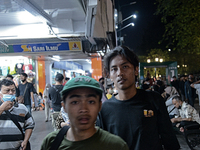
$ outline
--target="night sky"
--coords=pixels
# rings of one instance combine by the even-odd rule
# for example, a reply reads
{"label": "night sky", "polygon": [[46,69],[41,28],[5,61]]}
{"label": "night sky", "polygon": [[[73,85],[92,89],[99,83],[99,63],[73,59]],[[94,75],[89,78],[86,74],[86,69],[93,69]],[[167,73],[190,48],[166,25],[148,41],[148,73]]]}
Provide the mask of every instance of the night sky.
{"label": "night sky", "polygon": [[130,26],[126,28],[121,31],[121,36],[125,35],[124,36],[124,41],[123,45],[129,46],[132,49],[138,54],[142,54],[146,53],[148,49],[153,48],[159,48],[158,42],[161,40],[164,29],[163,26],[160,21],[160,18],[154,14],[156,10],[155,0],[115,0],[115,6],[117,10],[118,8],[118,4],[123,5],[125,5],[136,1],[136,4],[131,5],[127,6],[121,7],[122,17],[124,19],[128,17],[133,14],[137,14],[137,18],[135,19],[132,18],[126,21],[124,21],[122,26],[124,26],[132,22],[136,25],[134,27]]}

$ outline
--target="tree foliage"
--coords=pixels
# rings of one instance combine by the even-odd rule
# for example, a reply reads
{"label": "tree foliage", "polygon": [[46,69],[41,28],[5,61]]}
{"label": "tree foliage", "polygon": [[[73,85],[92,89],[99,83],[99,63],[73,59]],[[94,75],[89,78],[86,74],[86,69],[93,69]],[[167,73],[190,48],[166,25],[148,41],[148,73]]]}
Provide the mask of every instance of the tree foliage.
{"label": "tree foliage", "polygon": [[195,53],[196,53],[200,54],[200,27],[199,29],[200,23],[200,0],[156,0],[158,5],[156,14],[162,15],[162,19],[161,20],[165,25],[165,32],[163,36],[165,40],[168,40],[169,44],[168,43],[168,47],[172,47],[180,52]]}

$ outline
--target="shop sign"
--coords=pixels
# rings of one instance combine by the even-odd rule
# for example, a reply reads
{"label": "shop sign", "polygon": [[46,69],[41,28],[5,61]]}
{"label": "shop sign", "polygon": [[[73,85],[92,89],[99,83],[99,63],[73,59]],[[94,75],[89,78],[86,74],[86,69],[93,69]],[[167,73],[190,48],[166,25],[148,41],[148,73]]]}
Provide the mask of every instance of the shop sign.
{"label": "shop sign", "polygon": [[77,42],[69,42],[69,47],[70,51],[81,51],[82,49],[82,45],[80,41],[75,41]]}
{"label": "shop sign", "polygon": [[8,47],[4,45],[0,45],[0,53],[14,53],[13,48],[13,47],[9,45]]}
{"label": "shop sign", "polygon": [[74,70],[83,69],[83,66],[75,62],[67,61],[63,61],[65,62],[54,62],[53,64],[53,68],[61,69],[66,70]]}
{"label": "shop sign", "polygon": [[67,51],[71,50],[75,51],[73,50],[79,51],[79,50],[81,51],[82,50],[82,46],[80,41],[76,42],[72,42],[60,43],[52,43],[36,44],[31,44],[17,45],[13,45],[13,48],[15,53],[18,52],[42,52],[59,51]]}
{"label": "shop sign", "polygon": [[69,50],[69,44],[67,43],[46,43],[44,44],[31,44],[17,45],[13,45],[14,52],[45,52],[56,51],[60,51]]}

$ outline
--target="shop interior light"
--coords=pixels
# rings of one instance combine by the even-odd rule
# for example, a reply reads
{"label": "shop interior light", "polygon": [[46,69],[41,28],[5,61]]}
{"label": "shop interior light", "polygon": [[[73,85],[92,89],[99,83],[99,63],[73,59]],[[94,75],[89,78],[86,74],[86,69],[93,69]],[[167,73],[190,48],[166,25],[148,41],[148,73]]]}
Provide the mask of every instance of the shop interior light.
{"label": "shop interior light", "polygon": [[53,58],[60,59],[60,56],[58,55],[54,55]]}
{"label": "shop interior light", "polygon": [[91,64],[92,63],[90,59],[86,59],[87,62]]}
{"label": "shop interior light", "polygon": [[51,59],[55,61],[59,61],[61,60],[53,57]]}

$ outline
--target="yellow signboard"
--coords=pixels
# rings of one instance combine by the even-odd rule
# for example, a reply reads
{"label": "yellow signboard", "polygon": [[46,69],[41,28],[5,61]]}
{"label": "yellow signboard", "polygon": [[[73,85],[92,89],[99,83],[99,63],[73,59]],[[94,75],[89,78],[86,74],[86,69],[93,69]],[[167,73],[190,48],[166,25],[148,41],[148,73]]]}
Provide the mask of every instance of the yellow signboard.
{"label": "yellow signboard", "polygon": [[82,51],[82,45],[81,41],[75,41],[71,42],[67,42],[69,43],[69,50],[72,51]]}

